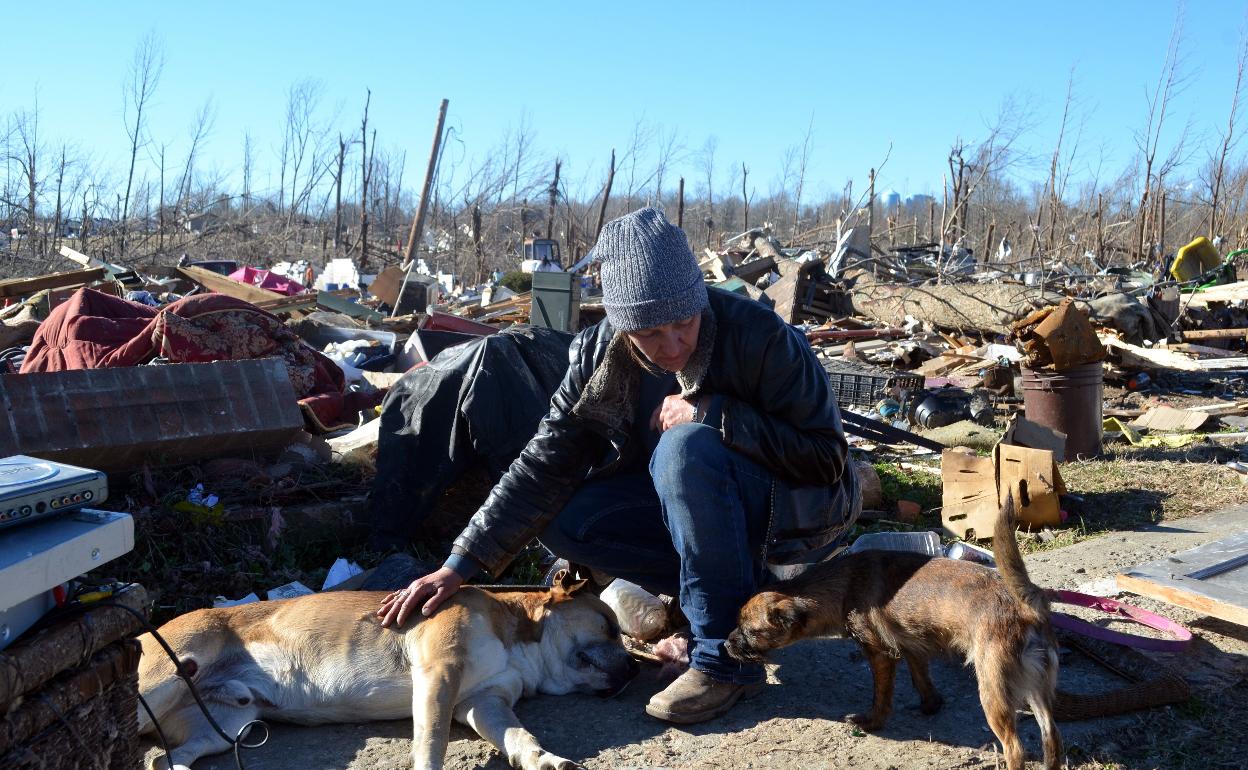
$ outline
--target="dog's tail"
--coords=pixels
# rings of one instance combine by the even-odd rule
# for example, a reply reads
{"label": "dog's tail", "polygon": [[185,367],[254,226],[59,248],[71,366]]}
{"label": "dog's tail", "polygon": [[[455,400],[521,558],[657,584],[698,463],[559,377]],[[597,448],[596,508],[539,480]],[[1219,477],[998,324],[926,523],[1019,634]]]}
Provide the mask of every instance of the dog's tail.
{"label": "dog's tail", "polygon": [[1049,604],[1044,590],[1033,583],[1028,574],[1018,546],[1015,531],[1016,517],[1014,495],[1011,491],[1000,511],[993,538],[993,553],[1000,573],[1010,594],[1020,606],[1023,613],[1036,621],[1043,621],[1049,617]]}

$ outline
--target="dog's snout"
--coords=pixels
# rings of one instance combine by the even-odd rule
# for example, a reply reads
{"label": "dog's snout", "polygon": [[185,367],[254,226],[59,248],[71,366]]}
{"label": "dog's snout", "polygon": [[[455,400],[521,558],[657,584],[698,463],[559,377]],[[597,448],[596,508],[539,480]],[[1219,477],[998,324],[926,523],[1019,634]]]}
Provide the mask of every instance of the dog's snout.
{"label": "dog's snout", "polygon": [[637,662],[617,641],[590,644],[577,652],[577,658],[603,674],[606,679],[605,686],[597,691],[605,696],[617,695],[639,672],[640,668]]}
{"label": "dog's snout", "polygon": [[729,635],[725,643],[725,648],[729,655],[735,659],[747,662],[758,662],[763,660],[763,656],[753,649],[749,644],[742,631],[738,628],[733,630]]}

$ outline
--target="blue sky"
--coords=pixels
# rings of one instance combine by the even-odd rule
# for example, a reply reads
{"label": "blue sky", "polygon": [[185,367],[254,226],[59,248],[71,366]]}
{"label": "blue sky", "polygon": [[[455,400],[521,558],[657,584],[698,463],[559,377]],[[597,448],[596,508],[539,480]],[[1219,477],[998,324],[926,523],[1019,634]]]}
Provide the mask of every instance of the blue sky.
{"label": "blue sky", "polygon": [[[598,186],[612,146],[622,151],[639,119],[679,135],[690,159],[684,171],[694,178],[692,158],[715,137],[718,186],[727,186],[730,165],[746,164],[760,196],[781,173],[783,155],[812,129],[808,188],[815,196],[840,189],[852,177],[860,190],[868,170],[893,149],[878,185],[908,193],[939,191],[949,145],[957,137],[979,140],[1007,98],[1027,108],[1034,124],[1018,145],[1035,159],[1017,169],[1022,176],[1042,177],[1055,138],[1069,74],[1075,68],[1075,119],[1084,124],[1078,170],[1114,176],[1130,161],[1146,109],[1145,94],[1157,80],[1177,11],[1176,4],[1149,0],[1022,3],[983,2],[791,3],[319,2],[65,2],[8,7],[0,101],[8,110],[30,106],[37,89],[44,141],[76,145],[98,165],[124,173],[126,137],[122,121],[122,83],[138,39],[150,31],[162,41],[166,63],[151,111],[150,134],[176,158],[184,151],[192,118],[207,97],[218,112],[200,164],[233,175],[241,167],[243,133],[250,130],[262,166],[275,166],[286,91],[297,79],[312,78],[323,84],[324,117],[346,132],[356,131],[365,88],[372,88],[372,120],[384,148],[407,151],[409,184],[419,182],[440,98],[450,98],[450,118],[468,154],[484,152],[524,119],[534,132],[537,152],[564,157],[566,177]],[[1183,7],[1185,89],[1173,104],[1172,138],[1188,122],[1194,149],[1210,145],[1225,125],[1245,16],[1243,1],[1203,0]]]}

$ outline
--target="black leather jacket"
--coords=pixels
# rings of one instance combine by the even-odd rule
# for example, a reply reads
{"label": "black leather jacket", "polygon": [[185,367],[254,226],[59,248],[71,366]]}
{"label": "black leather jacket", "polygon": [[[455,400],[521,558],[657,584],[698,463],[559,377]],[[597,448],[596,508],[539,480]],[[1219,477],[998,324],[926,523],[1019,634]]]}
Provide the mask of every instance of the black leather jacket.
{"label": "black leather jacket", "polygon": [[[856,515],[859,493],[852,469],[847,473],[847,449],[838,408],[825,372],[803,337],[765,306],[739,295],[711,289],[696,350],[678,380],[685,396],[721,396],[720,425],[725,444],[772,471],[790,484],[839,488],[828,510],[773,510],[763,557],[775,564],[796,563],[844,533],[848,508]],[[570,348],[570,366],[537,432],[454,543],[453,553],[469,556],[495,575],[561,511],[578,486],[589,478],[610,473],[628,463],[638,450],[631,428],[636,406],[639,370],[613,327],[605,320],[577,335]]]}

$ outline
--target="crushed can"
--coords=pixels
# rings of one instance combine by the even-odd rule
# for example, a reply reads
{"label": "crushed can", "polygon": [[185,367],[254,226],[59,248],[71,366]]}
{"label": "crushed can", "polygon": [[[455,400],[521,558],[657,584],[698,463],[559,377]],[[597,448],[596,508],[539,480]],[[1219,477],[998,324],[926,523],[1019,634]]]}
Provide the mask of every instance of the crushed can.
{"label": "crushed can", "polygon": [[945,556],[949,558],[968,561],[996,568],[995,560],[989,551],[964,542],[959,541],[949,544],[945,549]]}

